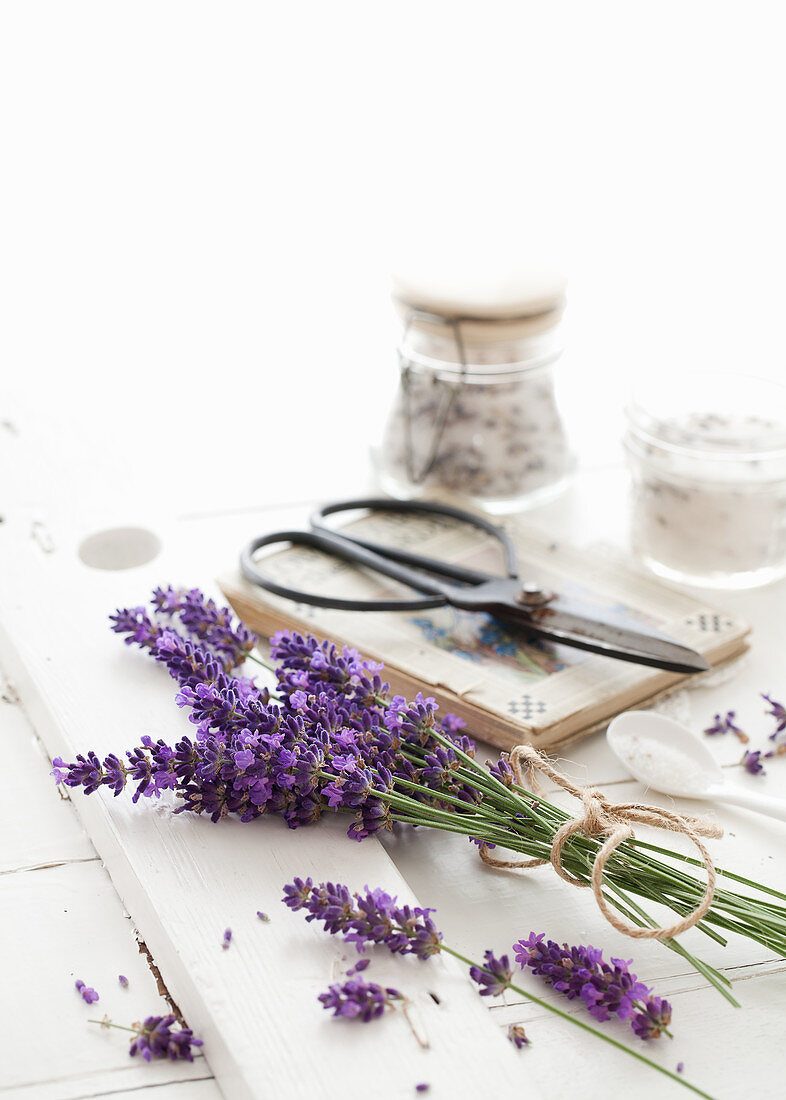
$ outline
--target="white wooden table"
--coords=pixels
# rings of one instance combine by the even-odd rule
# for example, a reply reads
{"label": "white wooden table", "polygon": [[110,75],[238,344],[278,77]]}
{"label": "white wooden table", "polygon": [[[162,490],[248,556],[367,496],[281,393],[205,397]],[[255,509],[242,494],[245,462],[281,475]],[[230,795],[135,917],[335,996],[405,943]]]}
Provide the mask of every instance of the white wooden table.
{"label": "white wooden table", "polygon": [[[152,523],[164,547],[150,564],[121,571],[87,568],[77,552],[86,534],[141,518],[123,513],[121,502],[76,519],[55,503],[30,506],[21,496],[0,527],[3,564],[0,598],[4,684],[0,706],[6,766],[2,772],[0,914],[7,991],[2,1007],[0,1095],[49,1098],[124,1096],[154,1087],[156,1098],[336,1096],[346,1080],[376,1081],[380,1097],[408,1097],[422,1080],[434,1096],[519,1095],[599,1098],[629,1090],[643,1097],[679,1096],[678,1086],[513,997],[486,1007],[458,966],[441,961],[374,959],[377,979],[406,988],[431,1049],[422,1049],[398,1014],[364,1027],[330,1020],[315,997],[338,974],[348,951],[279,904],[282,884],[298,874],[383,887],[435,908],[449,943],[476,959],[489,946],[501,951],[534,929],[568,942],[593,942],[613,956],[634,957],[636,972],[674,1005],[674,1040],[651,1045],[647,1052],[717,1097],[781,1096],[785,1060],[778,1043],[786,996],[785,964],[742,939],[722,949],[691,931],[684,942],[729,975],[744,1009],[735,1011],[687,967],[657,944],[633,943],[608,927],[585,891],[571,890],[546,867],[522,876],[486,869],[466,840],[424,830],[358,845],[347,840],[338,821],[290,833],[280,821],[211,823],[109,795],[63,797],[49,778],[49,758],[94,748],[101,753],[133,746],[142,732],[172,738],[185,729],[185,717],[172,705],[173,683],[159,667],[110,633],[105,616],[116,607],[142,602],[157,583],[197,584],[214,593],[213,577],[232,560],[243,540],[265,529],[302,523],[308,507],[233,510]],[[681,700],[698,729],[718,710],[735,708],[758,746],[770,728],[757,692],[784,694],[784,585],[721,600],[755,624],[751,655],[731,682],[686,693]],[[625,537],[619,469],[585,469],[567,498],[533,515],[533,521],[573,538]],[[717,810],[727,835],[712,846],[718,862],[783,887],[786,883],[786,826],[732,808]],[[121,1023],[164,1011],[174,1001],[206,1046],[194,1063],[147,1064],[128,1058],[124,1036],[86,1024],[106,1012]],[[599,734],[572,748],[561,766],[576,779],[598,784],[623,801],[645,792],[624,776]],[[774,761],[767,777],[734,777],[769,793],[786,794],[786,764]],[[509,1022],[525,1022],[533,1046],[518,1053],[503,1037]],[[742,748],[728,737],[710,743],[724,765],[734,767]],[[102,994],[97,1006],[84,1006],[72,987],[79,976]],[[220,947],[225,927],[234,929],[231,949]],[[18,457],[25,445],[16,437],[5,440]],[[543,996],[538,979],[524,977],[523,984]],[[256,919],[260,908],[272,916],[269,925]],[[119,988],[117,974],[129,976],[129,989]]]}

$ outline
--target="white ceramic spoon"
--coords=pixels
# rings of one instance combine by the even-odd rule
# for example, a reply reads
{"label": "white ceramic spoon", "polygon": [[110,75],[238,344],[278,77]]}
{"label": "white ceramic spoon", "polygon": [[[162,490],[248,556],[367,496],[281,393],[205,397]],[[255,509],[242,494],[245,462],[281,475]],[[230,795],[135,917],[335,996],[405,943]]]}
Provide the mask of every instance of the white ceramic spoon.
{"label": "white ceramic spoon", "polygon": [[612,750],[629,772],[638,780],[655,790],[671,795],[731,803],[786,821],[786,800],[763,795],[728,782],[723,772],[706,746],[682,725],[667,717],[654,712],[628,711],[615,718],[608,727],[607,740]]}

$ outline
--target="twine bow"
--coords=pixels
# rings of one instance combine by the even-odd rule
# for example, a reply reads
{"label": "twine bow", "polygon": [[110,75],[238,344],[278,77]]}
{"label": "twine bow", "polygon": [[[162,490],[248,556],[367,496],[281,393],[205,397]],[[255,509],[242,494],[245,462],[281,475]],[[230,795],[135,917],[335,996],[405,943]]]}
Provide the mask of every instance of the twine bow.
{"label": "twine bow", "polygon": [[[576,786],[552,767],[548,760],[530,745],[519,745],[510,752],[509,762],[519,785],[525,786],[524,767],[531,779],[537,771],[583,802],[583,813],[564,823],[554,836],[549,859],[510,861],[498,859],[491,854],[487,845],[480,845],[480,856],[487,865],[499,868],[530,868],[551,863],[560,877],[578,887],[591,886],[598,906],[608,921],[619,931],[633,938],[666,940],[676,936],[699,922],[709,909],[715,893],[716,871],[712,858],[700,837],[718,838],[724,834],[721,827],[705,819],[681,814],[650,804],[610,802],[597,788]],[[693,842],[701,854],[708,876],[707,886],[702,899],[693,911],[672,925],[653,928],[642,928],[626,923],[610,907],[602,894],[603,874],[607,861],[620,844],[634,835],[633,824],[642,824],[684,834]],[[609,836],[596,855],[589,884],[565,871],[562,861],[563,848],[570,837],[579,832],[588,837]]]}

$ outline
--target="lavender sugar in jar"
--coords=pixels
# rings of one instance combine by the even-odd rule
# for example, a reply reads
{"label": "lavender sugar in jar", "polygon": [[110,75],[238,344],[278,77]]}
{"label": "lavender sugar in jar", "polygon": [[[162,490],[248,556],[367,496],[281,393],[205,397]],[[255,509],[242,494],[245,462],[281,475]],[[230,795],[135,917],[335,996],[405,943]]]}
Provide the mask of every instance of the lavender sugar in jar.
{"label": "lavender sugar in jar", "polygon": [[654,572],[669,579],[702,586],[734,588],[755,587],[786,575],[786,390],[774,383],[751,377],[696,373],[639,386],[627,410],[628,424],[625,446],[632,475],[632,541],[634,550]]}
{"label": "lavender sugar in jar", "polygon": [[455,498],[493,512],[511,511],[550,499],[565,486],[574,466],[556,400],[553,369],[561,350],[559,325],[564,305],[564,280],[555,276],[519,276],[481,285],[437,288],[398,281],[393,298],[403,324],[399,348],[400,383],[378,456],[378,470],[383,487],[394,496]]}

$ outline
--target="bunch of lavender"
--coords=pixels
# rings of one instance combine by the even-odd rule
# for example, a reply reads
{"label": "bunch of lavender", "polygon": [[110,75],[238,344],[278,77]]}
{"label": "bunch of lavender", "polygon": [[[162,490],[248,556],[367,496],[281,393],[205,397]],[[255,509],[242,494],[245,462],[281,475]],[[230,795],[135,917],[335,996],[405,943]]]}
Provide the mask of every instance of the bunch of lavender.
{"label": "bunch of lavender", "polygon": [[[297,879],[284,886],[283,903],[293,911],[305,911],[307,921],[319,921],[327,932],[340,935],[362,952],[369,946],[383,946],[395,954],[413,954],[423,961],[440,952],[449,953],[469,967],[469,975],[479,986],[481,995],[499,996],[509,989],[518,995],[634,1057],[704,1098],[707,1094],[649,1058],[572,1015],[513,984],[513,971],[507,955],[499,957],[487,949],[482,964],[474,962],[445,943],[431,916],[436,910],[399,905],[396,898],[379,889],[353,893],[344,884],[314,883],[311,878]],[[657,1038],[666,1027],[656,1025],[671,1016],[668,1004],[656,997],[628,971],[627,964],[614,960],[615,983],[606,981],[602,997],[609,1006],[616,990],[619,1002],[616,1014],[625,1017],[623,1002],[630,1001],[631,1009],[646,997],[638,1015],[653,1014],[648,1027],[634,1023],[634,1031],[642,1040]],[[587,962],[587,982],[604,973],[601,953],[593,948],[574,948],[577,957]],[[538,955],[542,936],[531,936],[528,941],[522,941],[513,949],[528,955],[527,944],[532,943],[534,953]],[[523,1029],[517,1029],[508,1037],[519,1046],[527,1042]],[[563,953],[560,957],[564,971],[572,970],[572,957]],[[608,1019],[609,1015],[596,1012],[596,1018]]]}
{"label": "bunch of lavender", "polygon": [[556,990],[570,999],[581,998],[591,1015],[601,1023],[615,1015],[622,1020],[630,1020],[633,1031],[642,1039],[656,1038],[662,1033],[669,1034],[668,1028],[671,1018],[671,1007],[668,1002],[658,997],[629,970],[631,962],[612,958],[609,963],[605,962],[601,951],[593,947],[560,945],[550,940],[545,942],[545,935],[532,933],[514,945],[514,956],[522,969],[529,967]]}
{"label": "bunch of lavender", "polygon": [[[492,765],[481,764],[455,716],[438,717],[435,700],[418,695],[413,702],[391,695],[377,664],[362,659],[356,651],[295,633],[280,632],[271,641],[278,696],[227,669],[247,652],[253,635],[197,593],[158,589],[154,595],[152,615],[139,607],[112,615],[113,628],[165,666],[180,686],[174,701],[187,712],[195,732],[172,745],[144,736],[135,748],[101,759],[92,751],[70,763],[54,760],[57,781],[90,794],[105,785],[117,796],[130,785],[134,801],[172,789],[179,801],[177,812],[206,813],[214,822],[232,813],[245,822],[265,814],[279,814],[291,828],[314,823],[325,813],[341,813],[349,818],[348,836],[359,841],[398,822],[462,834],[480,844],[501,846],[531,858],[548,859],[555,834],[571,815],[519,786],[504,755]],[[629,920],[642,927],[656,925],[636,898],[665,904],[681,916],[693,910],[703,895],[703,885],[684,866],[700,866],[696,860],[633,838],[623,843],[605,864],[603,896]],[[786,907],[717,888],[711,908],[697,927],[722,944],[722,931],[736,932],[786,956]],[[575,834],[563,848],[562,863],[568,873],[586,883],[604,839]],[[727,978],[671,939],[664,944],[687,960],[735,1005]],[[723,870],[725,876],[783,901],[786,895]]]}

